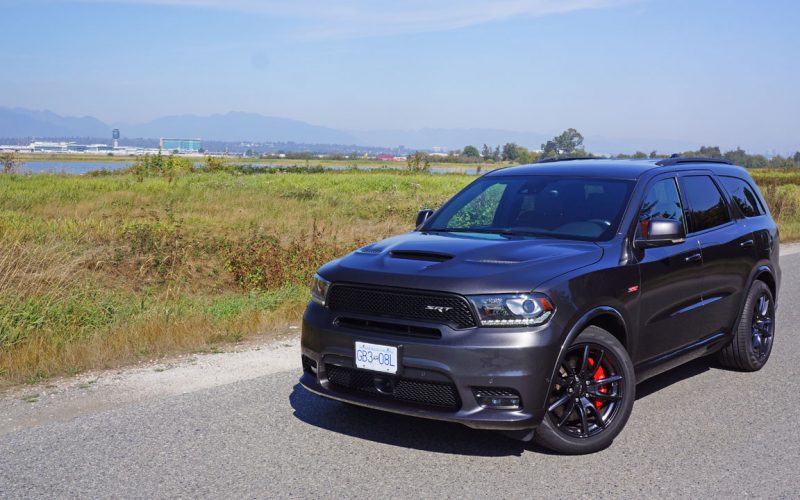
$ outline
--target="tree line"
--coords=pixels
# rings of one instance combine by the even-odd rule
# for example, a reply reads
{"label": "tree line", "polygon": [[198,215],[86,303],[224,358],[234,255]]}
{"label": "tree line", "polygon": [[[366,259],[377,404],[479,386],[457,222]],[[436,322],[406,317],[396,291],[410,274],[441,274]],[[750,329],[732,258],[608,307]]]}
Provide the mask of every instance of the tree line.
{"label": "tree line", "polygon": [[[508,143],[493,148],[486,144],[480,149],[473,145],[467,145],[460,151],[453,152],[443,161],[476,162],[494,162],[531,163],[545,158],[595,157],[599,156],[586,151],[583,144],[584,136],[574,128],[570,128],[541,145],[541,151],[532,151],[514,143]],[[733,150],[722,152],[719,146],[703,146],[698,150],[677,153],[685,157],[701,157],[725,159],[736,165],[748,168],[800,168],[800,150],[791,155],[783,156],[779,155],[769,158],[760,154],[750,154],[738,147]],[[652,159],[665,158],[671,155],[652,150],[648,153],[640,151],[630,154],[621,153],[612,157],[622,159]],[[431,161],[442,161],[441,157],[431,159]]]}

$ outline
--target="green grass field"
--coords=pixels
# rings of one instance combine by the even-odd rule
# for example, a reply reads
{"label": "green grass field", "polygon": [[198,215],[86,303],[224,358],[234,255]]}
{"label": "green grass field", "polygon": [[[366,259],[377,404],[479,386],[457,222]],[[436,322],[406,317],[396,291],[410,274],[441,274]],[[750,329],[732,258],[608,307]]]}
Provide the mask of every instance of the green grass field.
{"label": "green grass field", "polygon": [[[56,175],[0,176],[0,386],[39,381],[55,375],[75,373],[92,368],[109,367],[176,352],[212,350],[225,343],[267,334],[284,324],[297,322],[307,299],[308,279],[320,264],[368,242],[411,229],[416,211],[423,207],[435,208],[475,177],[458,174],[414,174],[398,171],[339,171],[309,172],[243,174],[234,172],[192,173],[173,178],[147,177],[139,183],[133,175],[79,176]],[[754,173],[781,227],[783,241],[800,239],[800,171],[758,171]]]}
{"label": "green grass field", "polygon": [[[248,158],[228,156],[229,157],[220,157],[226,164],[272,166],[312,167],[333,168],[355,168],[372,169],[379,168],[395,170],[406,168],[406,162],[384,161],[357,158],[349,159],[338,159],[316,158],[305,159],[279,158]],[[46,154],[40,153],[17,153],[17,159],[22,161],[83,162],[134,162],[142,156],[73,154],[57,153]],[[509,162],[498,161],[494,162],[467,163],[461,162],[431,162],[431,167],[437,168],[460,169],[471,169],[480,167],[483,172],[513,164]],[[207,157],[201,156],[184,156],[192,162],[204,163]]]}

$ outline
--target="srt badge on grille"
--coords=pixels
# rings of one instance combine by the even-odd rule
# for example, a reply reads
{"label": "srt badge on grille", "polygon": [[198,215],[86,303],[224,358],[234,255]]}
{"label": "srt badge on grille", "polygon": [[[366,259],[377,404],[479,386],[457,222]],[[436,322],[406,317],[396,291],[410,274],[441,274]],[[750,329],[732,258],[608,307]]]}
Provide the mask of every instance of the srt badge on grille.
{"label": "srt badge on grille", "polygon": [[438,306],[431,305],[427,305],[424,310],[428,310],[435,311],[441,313],[443,313],[453,309],[452,307]]}

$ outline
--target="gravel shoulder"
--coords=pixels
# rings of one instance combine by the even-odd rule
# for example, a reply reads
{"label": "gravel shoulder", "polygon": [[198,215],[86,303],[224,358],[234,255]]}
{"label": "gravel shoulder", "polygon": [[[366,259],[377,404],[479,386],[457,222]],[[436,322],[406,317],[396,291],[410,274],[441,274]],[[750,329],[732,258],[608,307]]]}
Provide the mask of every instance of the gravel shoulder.
{"label": "gravel shoulder", "polygon": [[264,342],[252,342],[228,347],[229,352],[188,354],[116,370],[91,371],[76,377],[62,378],[31,386],[18,387],[0,396],[0,435],[77,417],[144,401],[185,394],[290,370],[298,366],[300,355],[298,330],[296,326],[283,340]]}

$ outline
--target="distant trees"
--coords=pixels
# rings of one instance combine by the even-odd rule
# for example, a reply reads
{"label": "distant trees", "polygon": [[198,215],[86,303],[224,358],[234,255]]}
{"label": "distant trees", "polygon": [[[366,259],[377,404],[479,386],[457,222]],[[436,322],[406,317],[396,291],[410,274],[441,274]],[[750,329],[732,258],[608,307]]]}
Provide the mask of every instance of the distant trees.
{"label": "distant trees", "polygon": [[[573,128],[569,128],[542,145],[542,152],[530,151],[524,147],[512,142],[506,143],[493,149],[488,144],[484,144],[479,152],[474,146],[466,146],[459,157],[459,161],[501,161],[521,164],[532,163],[544,158],[551,158],[577,156],[594,156],[584,150],[584,137],[579,131]],[[719,146],[711,145],[704,145],[695,151],[686,151],[680,154],[685,157],[721,158],[729,161],[734,164],[750,168],[800,168],[800,151],[786,157],[779,155],[768,158],[764,155],[748,153],[740,147],[732,150],[723,152]],[[627,153],[616,155],[616,158],[639,159],[656,159],[670,156],[656,151],[652,150],[648,153],[644,151],[637,151],[633,154]]]}
{"label": "distant trees", "polygon": [[584,138],[575,128],[569,128],[561,134],[548,141],[541,146],[545,157],[569,156],[576,154],[586,154],[583,150],[583,144]]}
{"label": "distant trees", "polygon": [[720,148],[717,146],[701,146],[699,152],[699,156],[711,158],[723,158]]}
{"label": "distant trees", "polygon": [[468,158],[480,158],[481,156],[480,152],[479,151],[475,146],[471,145],[466,145],[462,151],[462,155]]}
{"label": "distant trees", "polygon": [[519,146],[514,143],[506,143],[502,149],[502,161],[514,161],[518,160],[520,155]]}
{"label": "distant trees", "polygon": [[800,168],[800,152],[784,157],[779,155],[769,158],[761,154],[750,154],[739,147],[733,150],[722,153],[718,146],[704,146],[696,151],[684,151],[681,156],[705,157],[714,158],[722,158],[734,164],[748,168]]}
{"label": "distant trees", "polygon": [[734,150],[729,151],[724,154],[724,159],[738,165],[744,165],[747,161],[748,154],[744,150],[738,147]]}

